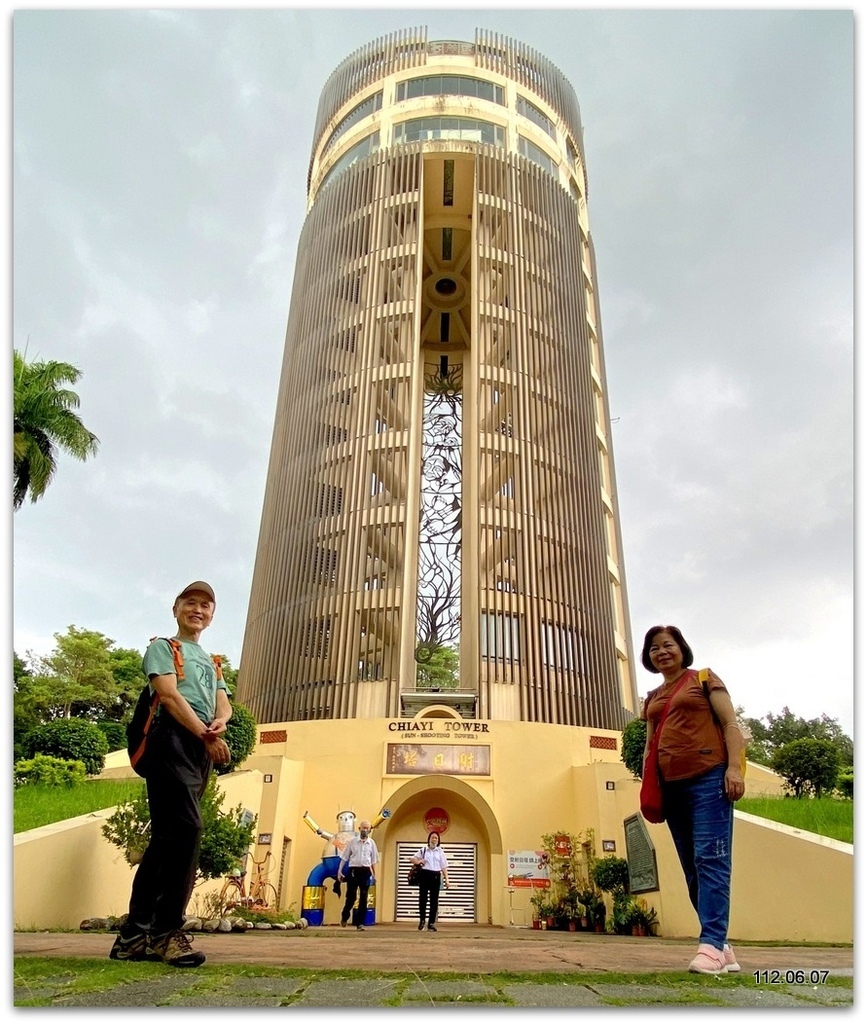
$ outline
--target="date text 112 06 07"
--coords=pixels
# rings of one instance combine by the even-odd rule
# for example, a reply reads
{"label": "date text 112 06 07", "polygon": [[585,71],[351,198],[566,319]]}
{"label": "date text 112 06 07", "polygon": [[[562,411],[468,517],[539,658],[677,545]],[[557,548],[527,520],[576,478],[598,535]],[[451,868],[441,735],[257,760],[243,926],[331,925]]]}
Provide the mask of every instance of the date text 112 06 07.
{"label": "date text 112 06 07", "polygon": [[758,970],[754,972],[755,984],[788,985],[817,985],[826,983],[831,971],[823,969],[814,969],[810,970],[804,969],[772,969],[770,970]]}

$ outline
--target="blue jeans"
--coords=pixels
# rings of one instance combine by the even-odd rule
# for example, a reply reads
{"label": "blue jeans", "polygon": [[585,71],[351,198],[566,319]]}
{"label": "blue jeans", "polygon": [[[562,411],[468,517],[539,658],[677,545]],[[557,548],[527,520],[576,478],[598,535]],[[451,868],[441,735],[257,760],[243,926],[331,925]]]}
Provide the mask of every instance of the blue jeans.
{"label": "blue jeans", "polygon": [[722,951],[726,941],[729,921],[733,823],[733,805],[726,795],[724,781],[726,766],[721,765],[693,778],[664,783],[664,799],[666,820],[683,869],[690,899],[698,915],[701,928],[699,942],[709,944]]}

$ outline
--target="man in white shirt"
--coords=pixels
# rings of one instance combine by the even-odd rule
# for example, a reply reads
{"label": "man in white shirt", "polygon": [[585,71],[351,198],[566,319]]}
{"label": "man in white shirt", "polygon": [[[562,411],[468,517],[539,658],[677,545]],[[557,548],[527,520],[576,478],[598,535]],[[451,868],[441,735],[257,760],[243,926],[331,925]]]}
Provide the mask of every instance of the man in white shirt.
{"label": "man in white shirt", "polygon": [[376,876],[376,867],[379,857],[375,842],[370,838],[371,824],[366,818],[359,823],[359,835],[351,839],[344,848],[337,874],[338,883],[344,878],[344,869],[348,864],[347,892],[341,916],[341,926],[346,927],[357,895],[358,907],[353,913],[353,922],[358,930],[365,930],[364,922],[367,911],[368,892],[371,882]]}

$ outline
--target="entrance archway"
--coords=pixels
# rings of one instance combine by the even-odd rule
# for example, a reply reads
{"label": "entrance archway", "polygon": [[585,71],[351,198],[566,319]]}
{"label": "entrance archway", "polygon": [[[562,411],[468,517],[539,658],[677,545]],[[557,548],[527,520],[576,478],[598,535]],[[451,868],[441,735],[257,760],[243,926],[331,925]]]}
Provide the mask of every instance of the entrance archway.
{"label": "entrance archway", "polygon": [[415,916],[415,889],[409,889],[405,881],[412,850],[425,844],[429,830],[439,830],[444,849],[455,857],[453,893],[441,897],[441,918],[486,923],[492,921],[492,905],[496,887],[491,877],[491,858],[503,854],[503,843],[499,825],[487,801],[463,781],[451,776],[424,776],[408,780],[388,798],[388,807],[391,812],[385,833],[381,831],[378,840],[383,862],[379,883],[378,915],[380,920],[405,920]]}

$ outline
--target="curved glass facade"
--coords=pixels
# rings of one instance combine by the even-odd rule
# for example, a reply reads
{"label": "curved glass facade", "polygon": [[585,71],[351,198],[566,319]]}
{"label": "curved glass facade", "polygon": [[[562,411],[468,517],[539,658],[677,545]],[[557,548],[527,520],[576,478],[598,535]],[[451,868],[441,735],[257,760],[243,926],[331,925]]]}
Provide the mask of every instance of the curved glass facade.
{"label": "curved glass facade", "polygon": [[506,130],[502,127],[483,120],[453,117],[441,117],[435,116],[408,120],[395,124],[393,138],[394,143],[414,142],[426,139],[443,139],[462,140],[485,143],[501,146],[505,146]]}

